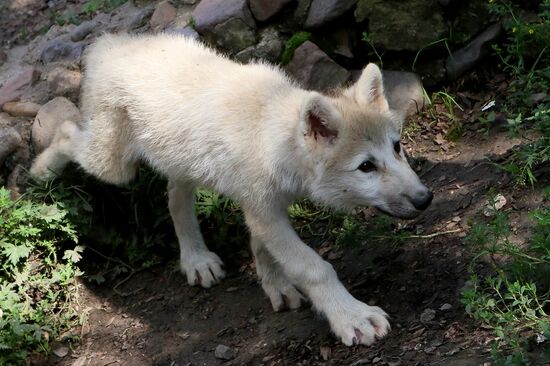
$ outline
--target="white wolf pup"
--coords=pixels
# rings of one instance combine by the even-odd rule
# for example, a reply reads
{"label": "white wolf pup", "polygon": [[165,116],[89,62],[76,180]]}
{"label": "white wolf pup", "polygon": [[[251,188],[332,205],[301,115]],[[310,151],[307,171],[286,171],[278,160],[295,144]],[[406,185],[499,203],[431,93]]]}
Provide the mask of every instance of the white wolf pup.
{"label": "white wolf pup", "polygon": [[211,286],[225,277],[221,259],[205,246],[194,211],[194,190],[201,185],[228,196],[241,205],[251,234],[251,244],[259,277],[275,311],[299,307],[305,294],[314,307],[326,316],[334,333],[347,345],[372,343],[376,338],[386,335],[390,328],[386,313],[378,307],[367,305],[353,297],[341,283],[331,265],[300,240],[289,222],[286,209],[297,197],[306,197],[329,206],[346,209],[370,205],[396,217],[413,218],[430,205],[433,196],[409,166],[399,143],[401,122],[389,108],[384,95],[381,72],[375,64],[368,64],[356,84],[330,96],[301,88],[276,67],[260,63],[245,65],[236,63],[195,41],[176,35],[135,36],[106,34],[89,47],[85,59],[85,75],[81,99],[82,121],[64,121],[56,132],[52,144],[38,156],[31,169],[31,174],[41,179],[48,179],[58,172],[70,161],[75,161],[88,173],[113,184],[125,184],[134,177],[138,164],[143,161],[168,178],[169,207],[181,249],[181,267],[190,285]]}

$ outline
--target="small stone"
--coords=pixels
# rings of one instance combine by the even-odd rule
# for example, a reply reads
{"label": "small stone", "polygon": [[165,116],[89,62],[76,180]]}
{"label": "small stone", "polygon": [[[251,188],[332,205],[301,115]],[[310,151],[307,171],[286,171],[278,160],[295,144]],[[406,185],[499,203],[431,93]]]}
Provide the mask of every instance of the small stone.
{"label": "small stone", "polygon": [[41,56],[41,61],[45,64],[56,61],[63,61],[72,62],[79,61],[81,56],[84,49],[84,45],[80,43],[69,42],[61,39],[54,39],[47,44],[42,51]]}
{"label": "small stone", "polygon": [[339,65],[331,59],[318,47],[310,41],[306,41],[295,50],[293,58],[287,66],[287,71],[299,81],[306,89],[324,91],[339,86],[349,80],[351,75],[349,71]]}
{"label": "small stone", "polygon": [[77,123],[80,121],[80,113],[77,107],[69,100],[63,97],[56,97],[41,107],[36,117],[32,127],[32,142],[36,153],[40,152],[50,145],[58,125],[67,120],[73,121]]}
{"label": "small stone", "polygon": [[16,102],[8,102],[4,104],[2,108],[4,112],[8,113],[13,116],[18,117],[18,116],[29,117],[35,117],[39,110],[41,106],[39,104],[27,101],[18,101]]}
{"label": "small stone", "polygon": [[4,83],[0,88],[0,107],[4,105],[7,102],[15,100],[21,96],[24,92],[32,86],[34,82],[38,80],[40,76],[40,72],[32,67],[28,67]]}
{"label": "small stone", "polygon": [[167,33],[170,33],[182,35],[185,37],[191,38],[197,40],[201,37],[200,36],[191,26],[186,26],[182,28],[176,27],[173,28],[171,27],[167,29],[166,30]]}
{"label": "small stone", "polygon": [[21,137],[15,129],[10,127],[0,129],[0,166],[4,164],[5,159],[18,149],[22,141]]}
{"label": "small stone", "polygon": [[494,197],[494,201],[492,204],[488,199],[485,203],[485,207],[483,211],[483,212],[486,217],[490,217],[495,215],[496,211],[500,210],[507,204],[507,200],[503,195],[499,193]]}
{"label": "small stone", "polygon": [[68,353],[69,352],[69,348],[67,346],[61,345],[53,349],[53,353],[58,357],[61,358],[65,357]]}
{"label": "small stone", "polygon": [[151,28],[154,30],[162,30],[165,28],[176,18],[177,12],[176,8],[168,1],[165,0],[159,3],[156,7],[152,15],[150,22]]}
{"label": "small stone", "polygon": [[431,321],[435,319],[436,311],[430,308],[424,310],[420,317],[420,321],[423,323],[426,323]]}
{"label": "small stone", "polygon": [[222,344],[220,344],[216,347],[215,352],[215,357],[219,359],[226,360],[230,360],[234,358],[235,356],[235,351],[231,348]]}
{"label": "small stone", "polygon": [[77,42],[82,40],[89,34],[97,27],[98,27],[98,23],[93,20],[89,20],[91,21],[85,21],[83,22],[71,31],[70,37],[73,42]]}
{"label": "small stone", "polygon": [[74,70],[70,70],[62,67],[59,67],[52,70],[47,76],[48,89],[52,93],[56,95],[77,95],[80,89],[82,77],[82,74],[78,71]]}
{"label": "small stone", "polygon": [[379,362],[383,360],[379,357],[375,357],[372,359],[372,363],[374,364]]}
{"label": "small stone", "polygon": [[145,25],[146,25],[147,21],[152,15],[155,9],[151,6],[148,6],[143,9],[137,12],[131,19],[128,24],[128,25],[130,29],[134,29],[139,28]]}
{"label": "small stone", "polygon": [[443,311],[447,311],[451,309],[452,309],[452,305],[448,303],[446,303],[442,305],[439,309],[439,310]]}
{"label": "small stone", "polygon": [[543,102],[550,99],[549,97],[550,97],[547,93],[542,92],[540,93],[535,93],[531,95],[529,99],[534,106],[538,105]]}

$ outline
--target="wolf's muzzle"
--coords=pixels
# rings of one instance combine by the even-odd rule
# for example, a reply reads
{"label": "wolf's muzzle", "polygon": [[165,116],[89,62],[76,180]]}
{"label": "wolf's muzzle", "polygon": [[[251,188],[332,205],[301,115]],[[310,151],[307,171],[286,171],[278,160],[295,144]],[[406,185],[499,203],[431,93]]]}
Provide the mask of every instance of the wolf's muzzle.
{"label": "wolf's muzzle", "polygon": [[433,199],[433,194],[431,191],[427,190],[427,191],[424,195],[411,199],[411,202],[416,209],[422,211],[429,207]]}

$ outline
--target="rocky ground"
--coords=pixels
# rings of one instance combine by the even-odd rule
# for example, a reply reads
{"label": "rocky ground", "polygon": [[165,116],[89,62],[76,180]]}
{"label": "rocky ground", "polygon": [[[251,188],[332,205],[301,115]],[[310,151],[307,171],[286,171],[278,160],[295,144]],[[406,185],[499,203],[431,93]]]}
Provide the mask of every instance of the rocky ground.
{"label": "rocky ground", "polygon": [[[470,252],[463,240],[471,217],[485,206],[487,187],[495,187],[507,200],[504,210],[514,207],[513,232],[520,240],[528,234],[529,223],[524,212],[541,205],[541,195],[535,191],[514,189],[509,177],[487,161],[505,159],[513,146],[521,142],[497,126],[486,132],[475,118],[482,105],[494,98],[494,91],[507,86],[498,74],[489,85],[479,86],[484,74],[475,72],[451,85],[465,109],[454,117],[464,126],[464,137],[452,143],[445,138],[453,125],[449,118],[442,118],[445,107],[441,101],[422,114],[414,114],[425,103],[419,79],[412,73],[390,72],[384,74],[390,104],[409,116],[402,144],[415,159],[420,176],[435,192],[434,204],[415,221],[398,223],[414,229],[415,236],[399,246],[390,245],[392,232],[388,232],[388,244],[368,240],[347,250],[311,237],[305,240],[333,264],[349,291],[362,301],[382,307],[391,316],[392,330],[388,337],[369,347],[345,347],[330,334],[328,324],[307,306],[300,310],[274,314],[255,277],[253,262],[247,253],[222,251],[221,256],[228,265],[228,278],[220,285],[208,290],[188,287],[173,261],[136,273],[115,292],[111,284],[99,286],[82,281],[79,309],[88,318],[81,329],[74,330],[83,340],[70,351],[62,343],[52,346],[58,355],[33,359],[31,364],[88,365],[308,365],[484,365],[490,363],[489,347],[490,333],[475,326],[460,302],[460,291],[466,284]],[[57,122],[67,119],[79,120],[78,101],[81,78],[81,57],[85,47],[103,32],[129,31],[134,33],[168,31],[206,39],[243,61],[259,57],[276,62],[284,46],[284,32],[265,26],[267,19],[277,19],[279,11],[290,13],[311,28],[324,26],[343,14],[349,14],[356,1],[336,1],[324,13],[313,6],[300,10],[304,0],[288,12],[289,1],[262,2],[228,1],[235,7],[223,7],[220,1],[128,2],[119,7],[91,6],[90,1],[36,0],[10,0],[0,3],[0,103],[4,112],[0,114],[0,184],[8,186],[17,195],[24,183],[25,171],[34,155],[48,145]],[[343,41],[329,57],[314,41],[306,41],[297,49],[286,70],[309,88],[324,90],[353,78],[354,70],[365,58],[344,61],[354,47]],[[494,26],[469,46],[480,48],[498,32]],[[447,72],[454,78],[473,65],[447,65]],[[440,74],[441,62],[424,75],[425,81]],[[376,220],[374,211],[362,210],[367,225]],[[439,36],[442,20],[436,17],[432,37]],[[357,18],[370,16],[368,10],[354,12]],[[415,48],[405,36],[400,47]],[[224,8],[220,13],[212,13],[212,5]],[[387,39],[376,40],[384,45]]]}

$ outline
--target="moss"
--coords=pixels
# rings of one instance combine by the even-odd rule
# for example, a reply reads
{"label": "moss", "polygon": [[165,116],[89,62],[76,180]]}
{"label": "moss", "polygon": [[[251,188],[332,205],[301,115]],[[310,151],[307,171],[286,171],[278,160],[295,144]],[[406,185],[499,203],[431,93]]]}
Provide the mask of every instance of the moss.
{"label": "moss", "polygon": [[302,44],[306,41],[310,39],[312,35],[310,32],[302,31],[293,35],[286,43],[280,59],[281,64],[285,65],[289,63],[293,56],[296,49]]}

